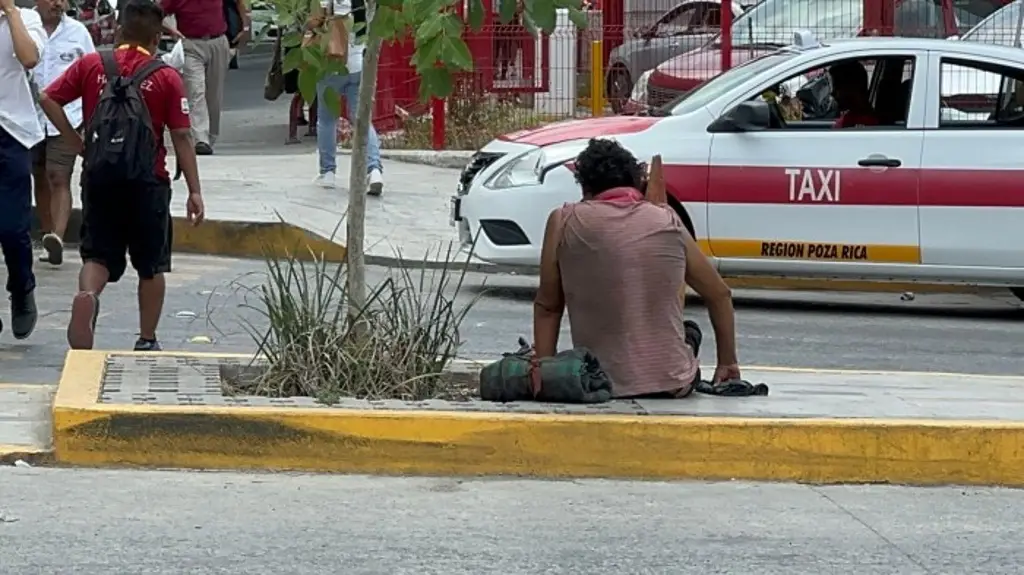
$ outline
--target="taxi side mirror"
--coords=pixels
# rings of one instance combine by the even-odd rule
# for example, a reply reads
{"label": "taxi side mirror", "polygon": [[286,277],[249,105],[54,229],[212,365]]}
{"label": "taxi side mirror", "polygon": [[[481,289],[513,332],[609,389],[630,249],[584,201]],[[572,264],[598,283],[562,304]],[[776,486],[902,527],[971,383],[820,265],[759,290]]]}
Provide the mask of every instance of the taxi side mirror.
{"label": "taxi side mirror", "polygon": [[707,132],[716,133],[737,133],[766,130],[770,127],[770,116],[769,105],[761,97],[743,102],[710,124]]}

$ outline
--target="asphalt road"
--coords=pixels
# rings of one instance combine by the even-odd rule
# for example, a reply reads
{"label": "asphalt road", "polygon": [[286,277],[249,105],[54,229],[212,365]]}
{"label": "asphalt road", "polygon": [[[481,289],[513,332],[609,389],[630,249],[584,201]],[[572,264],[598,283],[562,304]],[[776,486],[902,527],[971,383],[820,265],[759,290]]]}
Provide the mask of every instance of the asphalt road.
{"label": "asphalt road", "polygon": [[818,487],[780,484],[577,481],[548,482],[513,479],[387,478],[376,477],[5,468],[0,468],[0,572],[15,574],[333,574],[359,575],[600,574],[733,575],[1018,574],[1024,555],[1021,509],[1024,492],[1012,490],[870,486]]}
{"label": "asphalt road", "polygon": [[[1024,311],[1013,297],[1003,291],[984,295],[920,295],[906,302],[897,294],[856,294],[737,291],[739,354],[744,365],[926,371],[1021,375],[1024,371],[1024,357],[1019,352],[1019,342],[1024,341]],[[159,334],[166,349],[198,351],[245,352],[256,349],[246,326],[262,330],[267,324],[256,308],[255,289],[266,280],[264,262],[175,254],[173,273],[168,275],[169,289]],[[518,336],[532,337],[532,300],[537,280],[531,276],[469,274],[456,301],[458,306],[472,305],[460,331],[461,356],[488,360],[515,348]],[[37,299],[41,314],[36,333],[28,340],[15,342],[8,332],[0,334],[0,381],[23,383],[56,383],[66,350],[65,330],[76,285],[78,255],[69,251],[62,269],[38,264]],[[106,291],[98,324],[97,347],[101,349],[130,349],[138,332],[133,276]],[[709,364],[714,362],[713,337],[706,313],[697,300],[690,300],[686,312],[708,332],[702,359]],[[382,281],[388,272],[383,268],[370,268],[368,277],[372,286]],[[566,320],[561,345],[570,346],[571,339]],[[0,317],[7,321],[7,306],[1,306]]]}

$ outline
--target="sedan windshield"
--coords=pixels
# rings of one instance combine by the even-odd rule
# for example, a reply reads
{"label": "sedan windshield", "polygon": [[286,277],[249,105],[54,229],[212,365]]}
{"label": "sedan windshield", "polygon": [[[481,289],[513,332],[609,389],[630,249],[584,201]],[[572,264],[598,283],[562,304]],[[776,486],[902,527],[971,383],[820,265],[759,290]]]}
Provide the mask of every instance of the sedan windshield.
{"label": "sedan windshield", "polygon": [[1016,37],[1018,24],[1022,9],[1022,2],[1018,1],[995,12],[962,37],[962,41],[967,41],[1000,45],[1009,46],[1014,45]]}
{"label": "sedan windshield", "polygon": [[716,99],[742,84],[756,74],[781,64],[794,56],[797,52],[787,49],[773,52],[754,59],[729,70],[710,79],[656,111],[653,115],[682,115],[687,114],[707,105]]}
{"label": "sedan windshield", "polygon": [[831,39],[857,36],[863,26],[863,0],[765,0],[735,20],[732,30],[732,46],[737,47],[783,46],[790,44],[796,31],[809,30],[819,39]]}

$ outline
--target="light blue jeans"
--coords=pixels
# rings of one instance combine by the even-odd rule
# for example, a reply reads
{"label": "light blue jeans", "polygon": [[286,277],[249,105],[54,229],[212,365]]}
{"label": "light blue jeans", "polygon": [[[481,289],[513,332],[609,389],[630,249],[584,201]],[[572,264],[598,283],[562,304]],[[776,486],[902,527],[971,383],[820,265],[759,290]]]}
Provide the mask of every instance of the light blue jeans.
{"label": "light blue jeans", "polygon": [[[317,140],[320,174],[336,172],[337,134],[337,119],[325,103],[325,90],[330,87],[338,95],[344,97],[347,103],[347,117],[354,127],[354,120],[357,104],[361,73],[344,75],[332,75],[324,77],[317,85],[318,103]],[[368,172],[376,169],[382,171],[380,156],[380,144],[378,135],[371,123],[367,148],[368,156]]]}

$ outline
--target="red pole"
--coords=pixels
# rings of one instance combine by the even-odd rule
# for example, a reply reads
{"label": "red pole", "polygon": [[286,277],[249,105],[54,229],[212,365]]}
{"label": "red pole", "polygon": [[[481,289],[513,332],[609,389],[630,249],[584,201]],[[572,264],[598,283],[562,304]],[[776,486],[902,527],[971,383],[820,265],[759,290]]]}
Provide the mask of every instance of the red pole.
{"label": "red pole", "polygon": [[432,146],[434,150],[443,150],[445,146],[446,132],[445,105],[445,101],[438,98],[433,98],[431,103],[432,123]]}
{"label": "red pole", "polygon": [[723,73],[731,68],[732,44],[732,35],[731,37],[733,19],[732,4],[732,0],[721,0],[720,15],[721,15],[720,38],[721,70]]}

